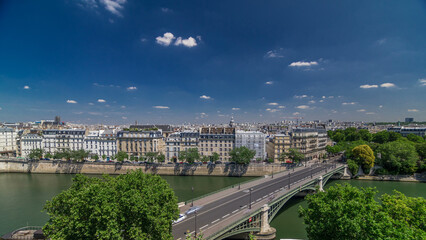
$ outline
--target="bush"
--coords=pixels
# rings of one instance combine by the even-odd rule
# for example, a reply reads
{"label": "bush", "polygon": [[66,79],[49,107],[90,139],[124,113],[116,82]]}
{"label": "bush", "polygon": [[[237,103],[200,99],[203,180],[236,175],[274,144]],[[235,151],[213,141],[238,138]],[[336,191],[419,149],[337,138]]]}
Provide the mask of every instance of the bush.
{"label": "bush", "polygon": [[358,172],[359,166],[354,160],[348,159],[347,162],[348,167],[353,176],[355,176]]}

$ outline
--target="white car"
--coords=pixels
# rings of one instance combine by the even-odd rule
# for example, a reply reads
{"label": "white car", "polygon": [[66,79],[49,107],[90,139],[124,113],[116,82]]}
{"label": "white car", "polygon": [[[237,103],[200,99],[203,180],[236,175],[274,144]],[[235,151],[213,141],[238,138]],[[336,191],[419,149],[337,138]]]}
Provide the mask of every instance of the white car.
{"label": "white car", "polygon": [[173,221],[173,225],[174,224],[178,223],[184,220],[185,218],[186,220],[186,215],[184,214],[179,214],[179,218],[177,220]]}

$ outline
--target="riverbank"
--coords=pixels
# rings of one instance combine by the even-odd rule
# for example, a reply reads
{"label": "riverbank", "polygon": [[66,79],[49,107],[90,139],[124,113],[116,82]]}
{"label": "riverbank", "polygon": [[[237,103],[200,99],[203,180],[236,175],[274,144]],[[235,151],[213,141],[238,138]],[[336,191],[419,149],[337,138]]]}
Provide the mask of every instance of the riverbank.
{"label": "riverbank", "polygon": [[412,175],[389,175],[369,176],[358,176],[353,179],[358,180],[377,181],[389,181],[408,182],[426,182],[426,173],[416,173]]}
{"label": "riverbank", "polygon": [[205,164],[201,165],[175,164],[138,164],[91,162],[77,163],[61,161],[41,161],[27,162],[12,160],[0,160],[0,173],[29,173],[52,174],[124,174],[131,170],[140,169],[146,173],[173,176],[230,176],[239,177],[243,176],[256,177],[268,175],[286,170],[286,167],[278,164],[252,164],[248,165],[224,164]]}

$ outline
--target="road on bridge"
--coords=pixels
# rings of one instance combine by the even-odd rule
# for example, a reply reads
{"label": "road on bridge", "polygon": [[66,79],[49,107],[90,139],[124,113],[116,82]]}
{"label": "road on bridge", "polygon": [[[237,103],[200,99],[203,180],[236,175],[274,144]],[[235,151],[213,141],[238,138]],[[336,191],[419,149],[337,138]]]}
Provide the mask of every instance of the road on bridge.
{"label": "road on bridge", "polygon": [[[195,214],[191,214],[184,220],[172,226],[174,239],[184,239],[189,232],[193,237],[195,234],[195,229],[197,229],[196,233],[205,232],[208,228],[210,232],[216,232],[222,229],[224,227],[220,223],[227,220],[231,216],[242,212],[255,211],[259,206],[250,210],[250,203],[253,204],[269,197],[273,197],[275,193],[276,193],[284,188],[288,189],[290,183],[293,190],[293,184],[311,176],[315,177],[318,173],[322,172],[327,168],[331,167],[335,164],[317,164],[310,167],[302,167],[293,172],[288,171],[278,174],[273,178],[269,178],[268,181],[261,181],[258,185],[250,186],[251,192],[247,187],[239,189],[235,188],[234,192],[228,194],[206,204]],[[193,206],[197,206],[196,201]],[[206,234],[204,237],[208,237]]]}

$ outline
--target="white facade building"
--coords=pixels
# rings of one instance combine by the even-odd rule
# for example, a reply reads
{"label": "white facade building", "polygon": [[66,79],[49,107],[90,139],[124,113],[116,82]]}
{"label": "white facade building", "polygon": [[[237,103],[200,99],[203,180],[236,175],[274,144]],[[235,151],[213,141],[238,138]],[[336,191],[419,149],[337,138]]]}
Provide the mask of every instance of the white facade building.
{"label": "white facade building", "polygon": [[43,130],[43,142],[42,144],[44,152],[53,154],[65,150],[70,150],[70,151],[83,149],[83,143],[85,134],[85,130],[77,129],[68,129],[64,130]]}
{"label": "white facade building", "polygon": [[88,135],[84,137],[84,142],[83,146],[85,151],[88,151],[90,155],[98,155],[99,157],[99,140],[100,132],[98,131],[89,131]]}
{"label": "white facade building", "polygon": [[20,139],[20,143],[21,157],[26,158],[28,157],[32,150],[38,149],[42,149],[42,144],[43,138],[41,135],[35,134],[24,134],[26,135],[22,135]]}
{"label": "white facade building", "polygon": [[266,134],[256,131],[243,131],[237,130],[235,136],[235,147],[240,147],[244,146],[252,150],[256,150],[256,154],[252,161],[260,157],[263,161],[266,157]]}
{"label": "white facade building", "polygon": [[17,133],[14,129],[5,127],[7,128],[0,128],[0,153],[11,153],[15,151],[16,153],[16,147],[17,149],[16,142]]}
{"label": "white facade building", "polygon": [[117,143],[116,134],[114,131],[110,130],[102,130],[100,131],[99,142],[99,151],[98,149],[100,159],[102,159],[103,154],[104,155],[109,159],[117,153]]}

